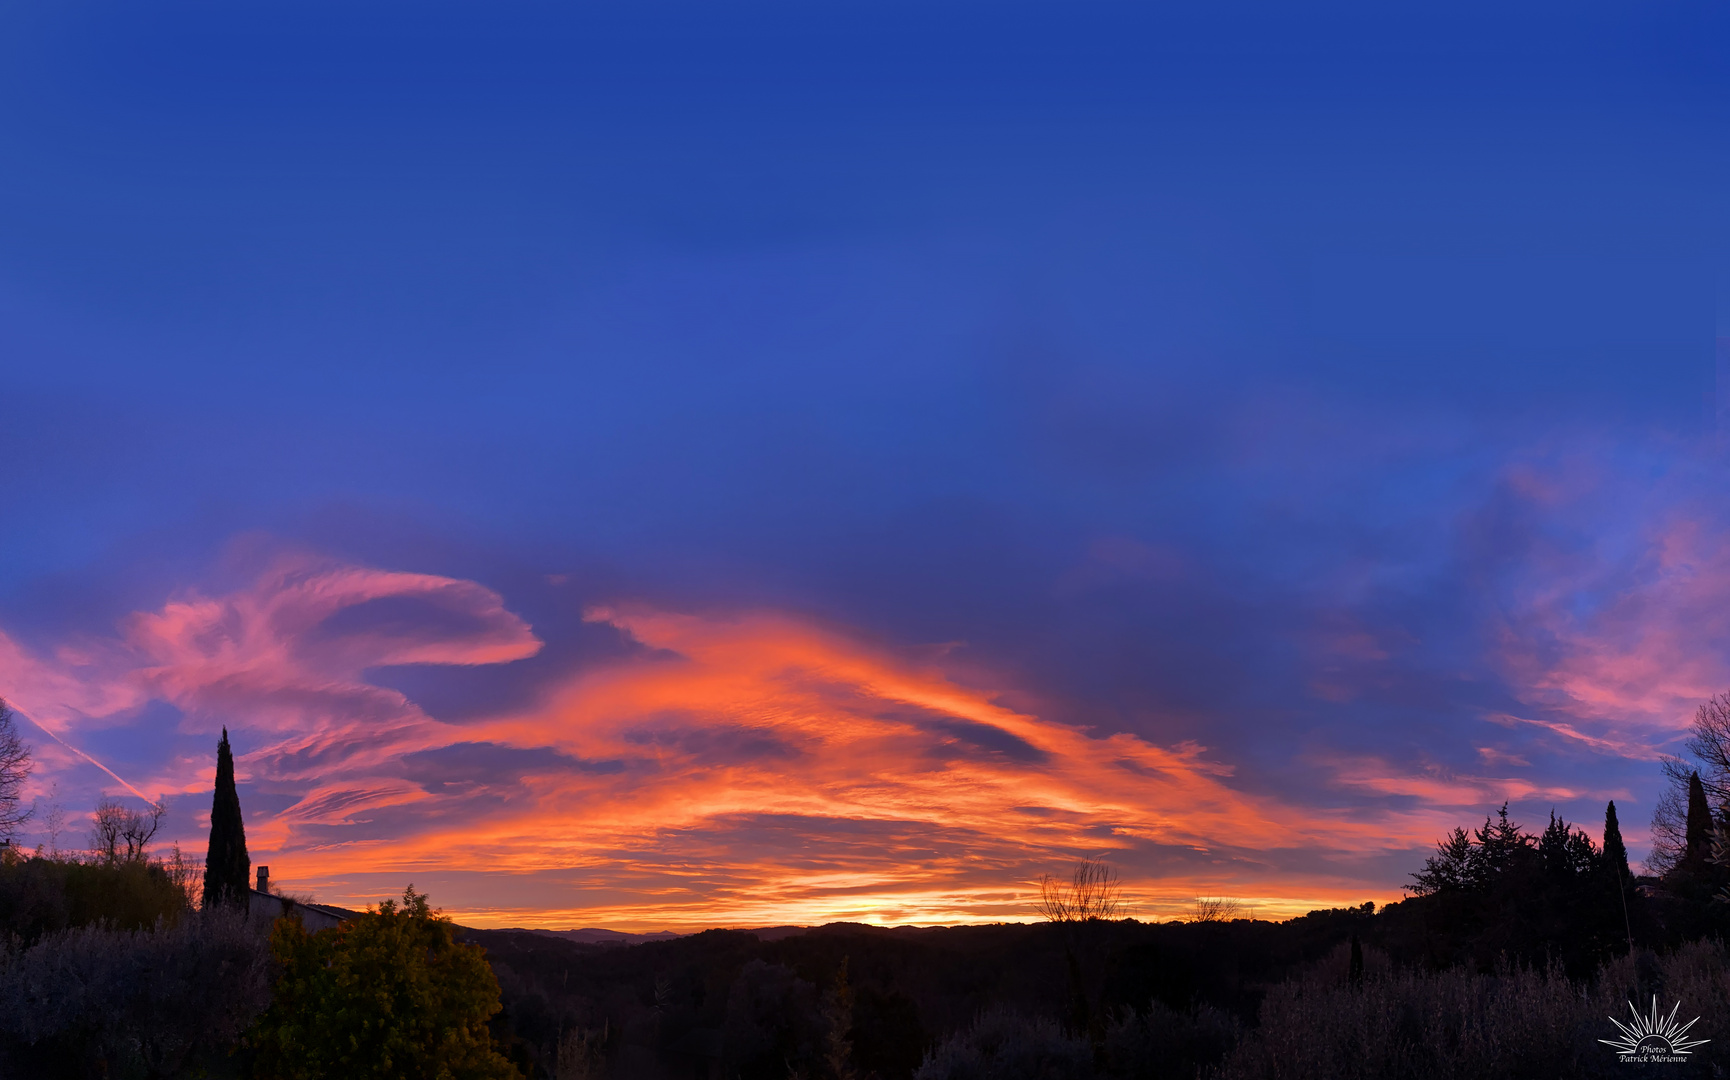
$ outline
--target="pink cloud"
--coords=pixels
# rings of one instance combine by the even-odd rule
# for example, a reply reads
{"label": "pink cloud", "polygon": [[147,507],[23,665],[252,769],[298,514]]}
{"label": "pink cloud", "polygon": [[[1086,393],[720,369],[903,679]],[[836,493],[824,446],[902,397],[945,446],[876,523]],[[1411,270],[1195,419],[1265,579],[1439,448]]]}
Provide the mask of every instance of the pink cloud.
{"label": "pink cloud", "polygon": [[[782,612],[694,615],[626,605],[588,613],[644,646],[629,657],[571,674],[530,706],[459,726],[438,721],[401,693],[368,683],[366,670],[386,664],[502,664],[536,654],[540,641],[494,592],[474,582],[297,560],[279,564],[247,588],[220,597],[188,593],[125,621],[117,638],[41,658],[8,644],[0,677],[22,688],[27,708],[60,718],[68,739],[96,742],[118,713],[157,698],[182,710],[181,731],[211,737],[222,722],[233,728],[247,790],[275,792],[283,805],[247,811],[254,860],[335,902],[365,902],[372,881],[470,874],[490,884],[446,902],[472,922],[692,925],[843,918],[932,921],[1026,917],[1036,877],[1085,852],[1119,860],[1142,915],[1177,912],[1196,894],[1252,896],[1270,915],[1363,898],[1369,887],[1346,865],[1373,853],[1429,843],[1439,827],[1435,812],[1300,808],[1235,784],[1233,763],[1192,740],[1164,745],[1123,732],[1107,736],[1042,717],[1010,680],[981,671],[951,672],[945,650],[891,648]],[[204,794],[210,782],[209,750],[202,745],[133,783],[141,790]],[[1270,867],[1266,852],[1335,852],[1342,870],[1306,876]],[[1424,791],[1439,804],[1483,806],[1485,783],[1435,777]],[[1346,786],[1378,793],[1410,793],[1369,764],[1344,774]]]}
{"label": "pink cloud", "polygon": [[1532,584],[1499,631],[1501,660],[1526,702],[1566,714],[1572,722],[1530,721],[1595,749],[1643,759],[1653,758],[1652,741],[1669,738],[1683,731],[1699,703],[1730,686],[1730,548],[1725,531],[1705,518],[1675,513],[1641,537],[1633,553],[1598,552],[1596,557],[1540,558]]}
{"label": "pink cloud", "polygon": [[[1379,795],[1403,796],[1418,801],[1425,809],[1420,816],[1429,822],[1431,831],[1439,833],[1457,823],[1461,812],[1477,813],[1487,806],[1530,800],[1564,801],[1601,794],[1576,787],[1550,784],[1536,778],[1513,776],[1484,776],[1465,772],[1434,762],[1415,770],[1394,765],[1378,757],[1322,754],[1314,758],[1330,768],[1336,785]],[[1484,758],[1492,764],[1511,765],[1515,762],[1493,752]]]}

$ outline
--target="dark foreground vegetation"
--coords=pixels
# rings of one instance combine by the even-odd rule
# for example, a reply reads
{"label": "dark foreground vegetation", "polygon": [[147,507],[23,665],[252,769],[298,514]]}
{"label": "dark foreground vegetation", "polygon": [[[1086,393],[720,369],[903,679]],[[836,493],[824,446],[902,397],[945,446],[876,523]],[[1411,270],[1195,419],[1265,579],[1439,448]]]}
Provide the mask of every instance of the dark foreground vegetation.
{"label": "dark foreground vegetation", "polygon": [[1282,924],[1253,921],[1147,924],[1133,920],[896,931],[840,923],[772,941],[726,930],[630,947],[584,946],[523,931],[470,931],[467,937],[485,945],[505,994],[494,1028],[524,1072],[551,1077],[691,1077],[982,1080],[1114,1078],[1577,1077],[1640,1075],[1597,1040],[1618,1035],[1607,1019],[1655,993],[1703,1018],[1691,1034],[1715,1040],[1695,1051],[1691,1070],[1730,1069],[1730,959],[1715,940],[1614,956],[1588,974],[1570,976],[1563,963],[1431,966],[1419,955],[1397,963],[1382,942],[1397,947],[1420,914],[1407,903],[1373,915],[1361,909],[1318,913]]}
{"label": "dark foreground vegetation", "polygon": [[[90,849],[73,854],[0,848],[0,1076],[52,1080],[193,1077],[271,1080],[600,1080],[1276,1080],[1730,1075],[1730,811],[1730,698],[1703,708],[1692,753],[1701,768],[1670,761],[1649,878],[1630,872],[1613,803],[1597,837],[1555,817],[1529,832],[1502,809],[1441,839],[1400,903],[1319,911],[1281,923],[1232,918],[1228,902],[1199,903],[1191,921],[1158,923],[1116,918],[1116,877],[1105,864],[1084,860],[1071,879],[1042,882],[1038,923],[923,929],[842,924],[771,932],[716,931],[631,946],[584,944],[544,932],[458,928],[414,892],[316,932],[246,887],[249,868],[226,735],[220,744],[211,850],[203,868],[147,850],[160,814],[104,803],[93,816]],[[1610,1019],[1656,998],[1696,1022],[1686,1058],[1647,1065],[1618,1060]],[[6,763],[24,761],[0,733],[0,826],[22,813],[6,800]]]}
{"label": "dark foreground vegetation", "polygon": [[160,863],[21,856],[11,851],[0,857],[0,1079],[62,1080],[193,1077],[310,1080],[327,1077],[509,1080],[521,1073],[494,1048],[488,1022],[499,1010],[498,986],[480,948],[455,941],[455,928],[413,891],[336,927],[309,934],[296,917],[262,918],[237,904],[213,903],[196,909]]}
{"label": "dark foreground vegetation", "polygon": [[[1279,924],[1246,920],[1157,924],[1110,920],[937,929],[883,929],[843,923],[784,936],[722,931],[628,947],[579,944],[536,932],[462,930],[441,919],[412,891],[405,900],[315,935],[290,918],[266,924],[221,904],[132,929],[93,923],[43,928],[31,942],[18,935],[0,957],[0,1077],[542,1077],[566,1080],[696,1077],[962,1080],[968,1078],[1552,1077],[1638,1075],[1597,1040],[1616,1036],[1606,1018],[1655,993],[1701,1018],[1692,1072],[1730,1068],[1730,961],[1715,939],[1613,949],[1601,965],[1571,974],[1566,960],[1433,964],[1429,936],[1454,916],[1430,896],[1385,908],[1324,911]],[[41,879],[50,860],[14,859],[0,870],[0,882]],[[114,867],[111,896],[149,879]]]}
{"label": "dark foreground vegetation", "polygon": [[497,1050],[489,1024],[499,1011],[499,986],[479,947],[456,940],[456,928],[410,887],[396,900],[339,921],[331,908],[318,912],[326,927],[309,933],[295,904],[253,890],[227,732],[219,743],[209,853],[199,868],[174,849],[168,858],[153,858],[148,848],[162,819],[161,807],[131,808],[105,799],[92,816],[89,849],[22,851],[8,843],[26,816],[17,794],[31,764],[4,702],[0,702],[0,1080],[114,1080],[192,1077],[270,1080],[513,1080],[523,1074]]}

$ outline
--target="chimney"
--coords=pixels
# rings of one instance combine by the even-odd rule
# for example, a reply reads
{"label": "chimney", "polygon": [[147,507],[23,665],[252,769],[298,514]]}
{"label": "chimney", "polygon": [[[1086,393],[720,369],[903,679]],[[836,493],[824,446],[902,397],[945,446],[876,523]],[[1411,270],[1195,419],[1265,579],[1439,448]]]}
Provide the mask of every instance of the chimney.
{"label": "chimney", "polygon": [[256,891],[263,893],[268,893],[269,889],[269,867],[265,865],[260,865],[257,869],[257,882]]}

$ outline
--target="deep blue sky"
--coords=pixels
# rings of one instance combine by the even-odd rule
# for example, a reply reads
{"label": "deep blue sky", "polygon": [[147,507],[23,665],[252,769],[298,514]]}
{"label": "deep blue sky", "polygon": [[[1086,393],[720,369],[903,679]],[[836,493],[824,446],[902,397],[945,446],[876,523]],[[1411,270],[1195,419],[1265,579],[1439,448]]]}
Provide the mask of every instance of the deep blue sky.
{"label": "deep blue sky", "polygon": [[[636,646],[582,612],[604,603],[702,615],[771,610],[889,650],[945,646],[956,675],[1045,720],[1207,747],[1239,790],[1272,791],[1299,811],[1475,817],[1508,796],[1528,819],[1554,806],[1591,821],[1614,796],[1637,835],[1656,791],[1654,765],[1702,695],[1730,687],[1730,628],[1712,604],[1730,585],[1713,339],[1725,238],[1730,20],[1712,5],[1328,6],[1033,4],[295,5],[0,7],[0,628],[34,664],[90,684],[133,668],[84,655],[176,597],[237,595],[285,556],[479,582],[546,643],[537,658],[479,666],[381,664],[364,675],[442,721],[497,716]],[[247,724],[157,689],[98,704],[0,685],[0,693],[133,783],[196,792],[214,723]],[[1406,849],[1345,871],[1282,863],[1269,874],[1388,893],[1415,857]],[[43,774],[81,814],[108,776],[46,758]],[[252,797],[272,814],[297,797],[288,781]],[[1157,878],[1156,850],[1122,857]],[[199,797],[174,810],[194,837]]]}

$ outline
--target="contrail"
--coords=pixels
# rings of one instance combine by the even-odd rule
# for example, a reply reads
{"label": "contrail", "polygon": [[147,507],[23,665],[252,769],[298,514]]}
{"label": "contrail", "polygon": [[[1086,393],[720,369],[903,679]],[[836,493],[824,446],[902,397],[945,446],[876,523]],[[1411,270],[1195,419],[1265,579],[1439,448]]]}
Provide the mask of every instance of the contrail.
{"label": "contrail", "polygon": [[28,714],[19,712],[36,727],[62,746],[101,770],[143,801],[152,806],[156,805],[156,801],[149,798],[107,766],[82,750],[72,745]]}

